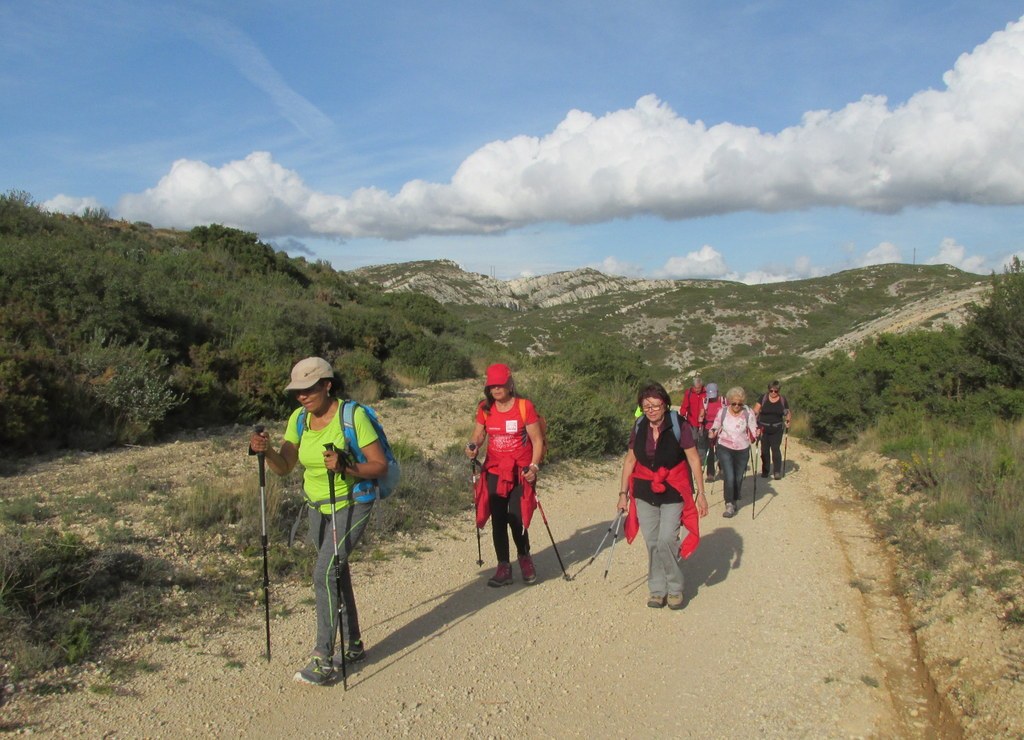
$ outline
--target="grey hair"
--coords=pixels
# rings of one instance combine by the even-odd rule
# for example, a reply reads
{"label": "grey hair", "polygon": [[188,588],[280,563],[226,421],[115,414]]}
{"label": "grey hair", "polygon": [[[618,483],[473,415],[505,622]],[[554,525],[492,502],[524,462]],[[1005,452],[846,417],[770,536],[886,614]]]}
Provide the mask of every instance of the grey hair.
{"label": "grey hair", "polygon": [[746,393],[743,387],[734,386],[725,393],[725,399],[730,402],[735,400],[746,403]]}

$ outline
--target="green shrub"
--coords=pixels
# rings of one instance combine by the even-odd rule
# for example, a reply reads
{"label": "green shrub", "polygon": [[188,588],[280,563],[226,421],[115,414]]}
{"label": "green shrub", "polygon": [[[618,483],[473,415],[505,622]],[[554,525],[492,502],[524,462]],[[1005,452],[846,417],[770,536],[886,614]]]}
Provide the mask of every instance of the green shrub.
{"label": "green shrub", "polygon": [[160,351],[151,351],[145,346],[126,346],[117,338],[109,339],[102,333],[97,332],[78,358],[87,377],[87,386],[97,401],[99,409],[112,420],[116,440],[127,442],[136,442],[152,437],[156,427],[174,407],[182,404],[184,400],[171,389],[167,358]]}
{"label": "green shrub", "polygon": [[141,556],[126,552],[92,548],[76,535],[46,528],[0,533],[0,625],[0,654],[11,657],[14,676],[26,676],[62,664],[80,662],[92,656],[105,639],[117,629],[149,623],[158,612],[145,610],[149,606],[124,598],[127,592],[145,582],[164,584],[171,580],[164,571],[146,563]]}
{"label": "green shrub", "polygon": [[1012,388],[1024,388],[1024,324],[1021,320],[1021,311],[1024,306],[1024,264],[1019,257],[1014,256],[1002,275],[994,275],[992,281],[992,291],[986,303],[974,306],[972,320],[966,329],[967,343],[974,353],[988,362],[995,368],[1000,381]]}
{"label": "green shrub", "polygon": [[608,454],[624,453],[632,417],[632,405],[635,401],[635,389],[618,387],[618,396],[606,389],[593,388],[585,379],[544,378],[531,383],[529,396],[547,423],[548,459],[555,460],[578,458],[591,459]]}
{"label": "green shrub", "polygon": [[470,361],[447,342],[432,336],[417,336],[405,339],[398,343],[392,354],[393,362],[408,368],[420,368],[424,371],[429,383],[433,383],[468,378],[474,376],[474,370]]}

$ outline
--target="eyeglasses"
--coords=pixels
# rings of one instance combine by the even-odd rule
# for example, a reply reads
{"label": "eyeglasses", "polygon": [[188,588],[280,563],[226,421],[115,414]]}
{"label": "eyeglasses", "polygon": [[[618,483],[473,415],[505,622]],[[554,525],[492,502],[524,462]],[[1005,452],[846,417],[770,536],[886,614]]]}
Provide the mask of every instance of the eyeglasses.
{"label": "eyeglasses", "polygon": [[780,390],[778,389],[770,389],[768,392],[771,394],[775,394],[775,395],[779,394]]}
{"label": "eyeglasses", "polygon": [[737,408],[743,407],[745,405],[742,403],[729,403],[730,407]]}
{"label": "eyeglasses", "polygon": [[657,411],[665,407],[663,403],[658,403],[656,404],[642,404],[642,410],[645,412],[652,412]]}

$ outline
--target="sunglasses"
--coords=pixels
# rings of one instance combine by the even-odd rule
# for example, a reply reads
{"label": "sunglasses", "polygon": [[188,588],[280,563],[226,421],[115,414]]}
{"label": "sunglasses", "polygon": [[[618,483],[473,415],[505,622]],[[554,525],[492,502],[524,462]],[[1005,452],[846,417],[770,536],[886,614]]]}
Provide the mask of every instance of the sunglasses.
{"label": "sunglasses", "polygon": [[319,390],[322,386],[322,382],[318,381],[318,382],[308,388],[295,390],[293,391],[293,395],[296,397],[313,394]]}
{"label": "sunglasses", "polygon": [[660,410],[665,407],[663,403],[658,403],[656,404],[642,404],[642,410],[646,412],[651,411],[651,412]]}
{"label": "sunglasses", "polygon": [[744,406],[744,404],[742,403],[729,403],[730,407],[736,408],[740,408]]}

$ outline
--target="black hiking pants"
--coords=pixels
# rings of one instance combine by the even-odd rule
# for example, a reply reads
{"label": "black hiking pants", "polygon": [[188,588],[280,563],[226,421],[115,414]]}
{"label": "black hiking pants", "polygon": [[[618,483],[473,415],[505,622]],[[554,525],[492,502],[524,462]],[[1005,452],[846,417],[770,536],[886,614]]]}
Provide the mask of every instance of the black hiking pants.
{"label": "black hiking pants", "polygon": [[522,484],[512,489],[507,497],[496,494],[498,479],[496,474],[487,474],[487,485],[492,525],[492,535],[495,552],[498,562],[510,562],[510,553],[509,530],[516,547],[518,556],[531,554],[528,532],[523,526],[521,511]]}
{"label": "black hiking pants", "polygon": [[762,425],[761,452],[761,471],[762,475],[774,474],[781,475],[782,471],[782,457],[781,446],[785,429],[784,422],[776,425]]}

